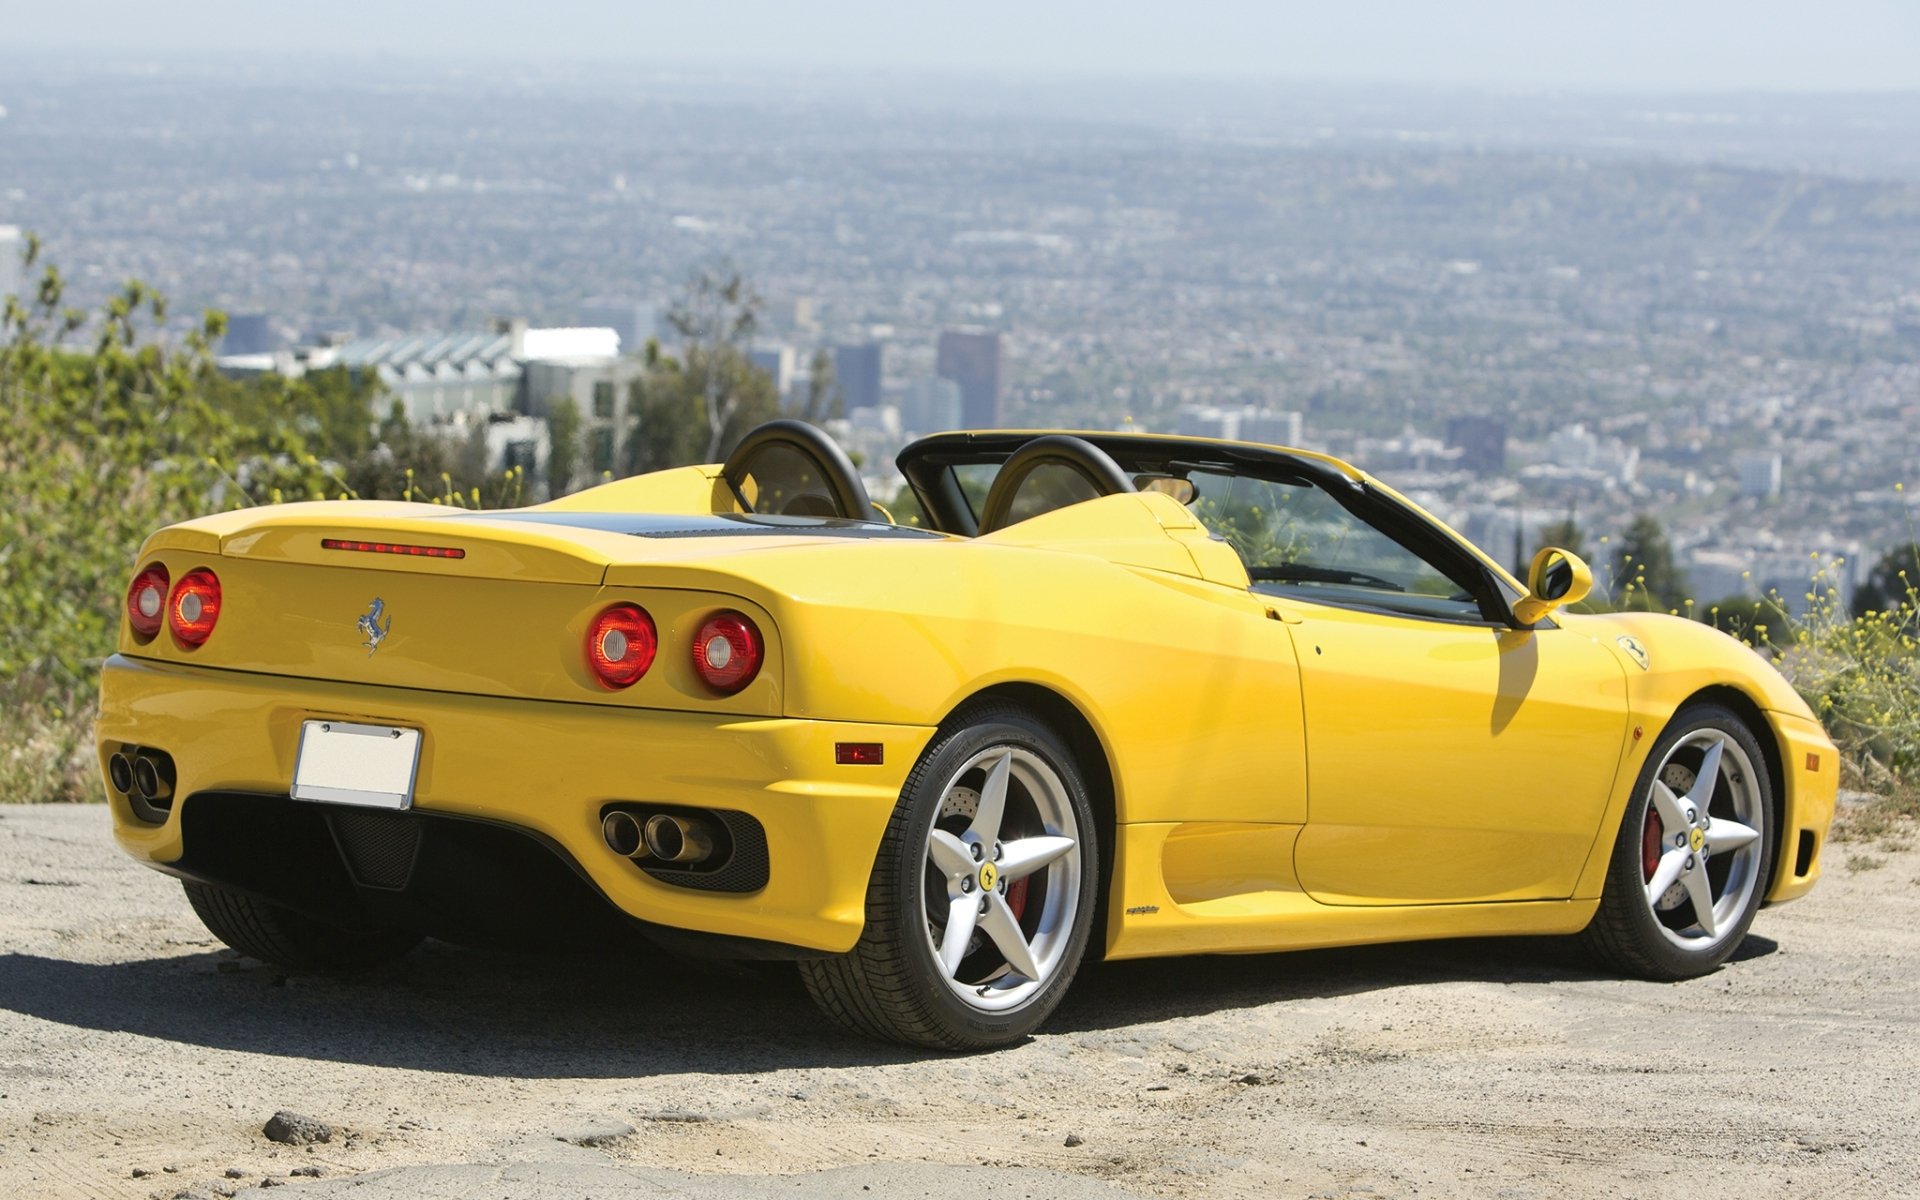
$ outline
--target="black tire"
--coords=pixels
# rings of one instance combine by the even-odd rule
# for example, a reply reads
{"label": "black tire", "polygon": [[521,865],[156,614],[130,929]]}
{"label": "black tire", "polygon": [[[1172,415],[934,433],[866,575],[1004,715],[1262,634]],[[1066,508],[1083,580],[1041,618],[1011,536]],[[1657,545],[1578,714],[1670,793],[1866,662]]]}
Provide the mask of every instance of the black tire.
{"label": "black tire", "polygon": [[[985,1050],[1016,1043],[1040,1026],[1055,1009],[1079,968],[1094,919],[1100,879],[1100,855],[1095,818],[1083,777],[1064,739],[1027,710],[993,702],[960,711],[938,733],[907,780],[876,857],[868,889],[865,928],[855,948],[845,955],[801,962],[799,971],[814,1002],[829,1019],[860,1034],[920,1047],[957,1051]],[[1038,983],[1015,985],[1030,990],[1008,1007],[989,1009],[961,998],[974,984],[946,975],[931,939],[929,890],[948,886],[929,862],[928,840],[935,822],[954,823],[950,808],[966,789],[949,790],[976,773],[962,768],[1002,747],[1032,755],[1048,767],[1064,791],[1051,802],[1070,808],[1075,848],[1030,877],[1038,888],[1020,892],[1023,905],[1037,889],[1041,906],[1021,913],[1021,923],[1037,927],[1047,904],[1071,905],[1064,931],[1052,944],[1053,964]],[[1027,822],[1019,837],[1030,837],[1040,808],[1021,783],[1008,786],[1007,819]],[[960,975],[983,954],[990,962],[999,951],[983,933],[961,963]],[[1000,959],[1003,981],[1023,979]],[[1033,811],[1017,817],[1024,794]]]}
{"label": "black tire", "polygon": [[[1592,953],[1624,973],[1652,980],[1674,981],[1698,977],[1717,969],[1740,946],[1759,908],[1772,873],[1777,820],[1766,756],[1744,718],[1720,705],[1698,704],[1681,709],[1657,739],[1636,782],[1610,857],[1599,908],[1581,937]],[[1700,855],[1700,868],[1714,896],[1724,900],[1734,871],[1742,872],[1744,898],[1717,922],[1711,936],[1681,923],[1697,916],[1697,907],[1682,899],[1663,912],[1660,900],[1649,896],[1652,863],[1670,847],[1684,856],[1688,848],[1649,831],[1649,807],[1655,807],[1654,824],[1661,823],[1654,800],[1654,783],[1679,746],[1718,733],[1739,749],[1739,756],[1724,755],[1710,815],[1716,821],[1733,818],[1744,787],[1746,809],[1738,818],[1760,835],[1744,858],[1736,851],[1713,859]],[[1670,897],[1682,885],[1676,882],[1663,893]],[[1685,750],[1674,760],[1685,770]]]}
{"label": "black tire", "polygon": [[323,923],[303,914],[244,893],[198,882],[183,881],[185,892],[196,914],[214,936],[236,951],[270,964],[295,971],[348,972],[368,969],[402,958],[422,940],[418,935],[390,929],[351,929]]}

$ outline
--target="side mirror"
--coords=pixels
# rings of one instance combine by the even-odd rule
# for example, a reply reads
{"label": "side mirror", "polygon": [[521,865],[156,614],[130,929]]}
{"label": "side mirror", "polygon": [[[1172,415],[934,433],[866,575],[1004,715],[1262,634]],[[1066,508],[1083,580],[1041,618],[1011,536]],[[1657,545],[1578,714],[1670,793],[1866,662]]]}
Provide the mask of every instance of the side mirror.
{"label": "side mirror", "polygon": [[1584,561],[1570,551],[1555,547],[1548,547],[1539,551],[1531,562],[1528,578],[1528,595],[1514,605],[1513,614],[1516,624],[1524,627],[1533,625],[1558,608],[1576,603],[1587,596],[1592,586],[1592,572]]}

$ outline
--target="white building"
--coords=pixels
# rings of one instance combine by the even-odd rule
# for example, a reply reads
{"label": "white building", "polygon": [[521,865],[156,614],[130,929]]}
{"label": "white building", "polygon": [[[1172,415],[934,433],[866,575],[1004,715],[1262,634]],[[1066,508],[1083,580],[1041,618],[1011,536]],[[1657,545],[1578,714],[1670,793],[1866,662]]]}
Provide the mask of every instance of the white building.
{"label": "white building", "polygon": [[1303,438],[1303,419],[1300,413],[1253,406],[1226,407],[1220,406],[1182,405],[1176,413],[1175,433],[1181,435],[1254,442],[1285,446],[1298,446]]}

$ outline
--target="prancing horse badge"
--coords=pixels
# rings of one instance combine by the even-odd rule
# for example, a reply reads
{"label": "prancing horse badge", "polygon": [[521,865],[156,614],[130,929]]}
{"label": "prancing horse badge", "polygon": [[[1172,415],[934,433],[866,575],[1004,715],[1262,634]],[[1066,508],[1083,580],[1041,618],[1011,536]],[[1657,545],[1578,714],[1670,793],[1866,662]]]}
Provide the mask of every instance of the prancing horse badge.
{"label": "prancing horse badge", "polygon": [[391,632],[392,616],[387,614],[385,625],[380,624],[384,609],[384,601],[376,596],[372,601],[367,612],[357,618],[356,629],[366,638],[364,645],[368,651],[369,658]]}

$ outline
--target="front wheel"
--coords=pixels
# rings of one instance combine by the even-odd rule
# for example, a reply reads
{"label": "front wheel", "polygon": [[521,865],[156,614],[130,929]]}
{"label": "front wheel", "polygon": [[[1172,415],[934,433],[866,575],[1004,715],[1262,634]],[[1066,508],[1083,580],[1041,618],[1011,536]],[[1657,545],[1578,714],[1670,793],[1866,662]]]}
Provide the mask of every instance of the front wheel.
{"label": "front wheel", "polygon": [[1738,715],[1720,706],[1700,705],[1679,712],[1655,744],[1629,803],[1608,867],[1601,904],[1584,937],[1602,958],[1628,973],[1659,980],[1679,980],[1705,974],[1726,961],[1744,937],[1761,903],[1773,856],[1772,818],[1766,760],[1752,732]]}
{"label": "front wheel", "polygon": [[813,999],[828,1017],[857,1032],[914,1045],[949,1050],[987,1049],[1014,1043],[1039,1026],[1058,1004],[1080,965],[1092,923],[1099,872],[1096,827],[1083,778],[1061,737],[1023,710],[995,704],[961,715],[940,734],[910,775],[881,845],[869,885],[865,930],[852,952],[835,958],[802,962],[800,971]]}

